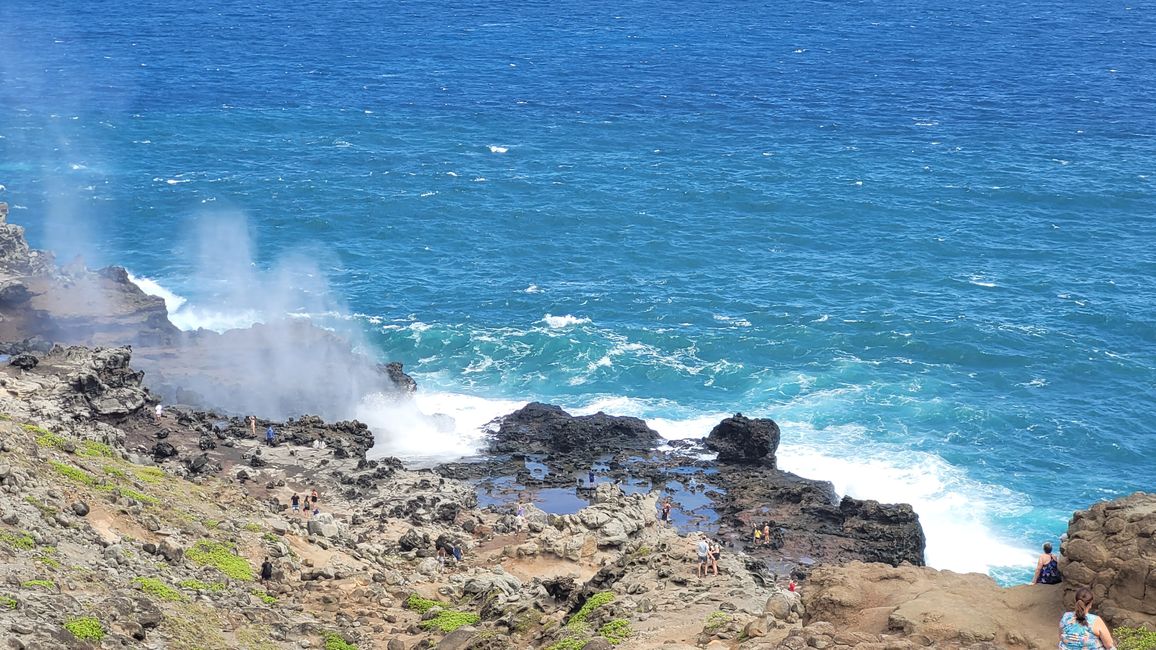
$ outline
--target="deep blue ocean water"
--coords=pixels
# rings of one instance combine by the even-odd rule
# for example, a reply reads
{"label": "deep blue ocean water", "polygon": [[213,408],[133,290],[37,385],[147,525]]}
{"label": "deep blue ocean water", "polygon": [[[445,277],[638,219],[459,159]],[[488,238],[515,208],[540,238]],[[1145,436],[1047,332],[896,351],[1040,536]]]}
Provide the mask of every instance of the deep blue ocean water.
{"label": "deep blue ocean water", "polygon": [[1059,538],[1071,513],[1097,500],[1154,488],[1156,441],[1156,15],[1150,3],[1053,1],[985,3],[862,2],[618,3],[302,2],[88,3],[5,0],[0,11],[0,193],[35,245],[103,264],[124,264],[149,290],[166,295],[181,326],[220,328],[293,312],[362,328],[370,354],[404,361],[423,387],[424,408],[455,414],[460,429],[450,436],[382,434],[382,452],[468,453],[479,423],[532,399],[647,418],[668,437],[700,436],[732,411],[775,418],[783,427],[782,466],[859,497],[912,502],[924,520],[932,566],[989,572],[1005,582],[1027,580],[1038,543]]}

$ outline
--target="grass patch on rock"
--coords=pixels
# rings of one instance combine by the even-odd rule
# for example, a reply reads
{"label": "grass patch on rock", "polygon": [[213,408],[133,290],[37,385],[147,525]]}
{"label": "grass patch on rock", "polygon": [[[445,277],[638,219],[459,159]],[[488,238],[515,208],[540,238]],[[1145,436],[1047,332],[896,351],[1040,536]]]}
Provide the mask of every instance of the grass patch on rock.
{"label": "grass patch on rock", "polygon": [[708,633],[713,633],[721,629],[725,626],[730,623],[732,619],[730,615],[722,611],[713,611],[707,618],[704,624],[704,631]]}
{"label": "grass patch on rock", "polygon": [[251,593],[263,602],[263,603],[271,605],[277,603],[277,598],[273,596],[262,590],[255,590]]}
{"label": "grass patch on rock", "polygon": [[157,498],[130,488],[120,487],[117,490],[121,496],[135,500],[143,504],[150,505],[155,505],[161,502]]}
{"label": "grass patch on rock", "polygon": [[75,482],[92,487],[97,487],[100,483],[96,477],[78,467],[57,461],[50,461],[50,466],[59,474]]}
{"label": "grass patch on rock", "polygon": [[1112,631],[1114,640],[1117,641],[1117,650],[1152,650],[1156,649],[1156,631],[1151,631],[1141,628],[1120,627]]}
{"label": "grass patch on rock", "polygon": [[249,562],[235,553],[233,548],[221,543],[209,540],[200,540],[185,552],[186,557],[195,563],[204,566],[211,566],[230,578],[239,580],[252,581],[254,577],[254,570]]}
{"label": "grass patch on rock", "polygon": [[52,580],[35,579],[33,580],[29,580],[22,583],[22,587],[29,588],[40,587],[50,589],[55,589],[56,585]]}
{"label": "grass patch on rock", "polygon": [[582,650],[588,640],[582,637],[569,636],[556,642],[548,647],[547,650]]}
{"label": "grass patch on rock", "polygon": [[323,636],[324,650],[358,650],[357,646],[346,641],[341,635],[331,632],[326,632]]}
{"label": "grass patch on rock", "polygon": [[166,475],[164,471],[159,468],[145,466],[147,467],[136,467],[132,468],[132,472],[138,480],[148,484],[153,484],[158,483],[165,479]]}
{"label": "grass patch on rock", "polygon": [[127,480],[128,476],[126,472],[119,468],[110,465],[103,468],[104,473],[108,475],[118,479]]}
{"label": "grass patch on rock", "polygon": [[158,599],[168,601],[180,601],[185,598],[180,592],[158,578],[146,577],[135,577],[132,582],[135,585],[140,587],[142,591]]}
{"label": "grass patch on rock", "polygon": [[628,621],[624,619],[613,619],[602,626],[598,631],[598,635],[603,637],[613,645],[617,645],[632,636],[633,632]]}
{"label": "grass patch on rock", "polygon": [[0,532],[0,542],[15,549],[24,550],[32,550],[36,545],[34,538],[28,533],[21,531],[17,531],[13,533],[5,532]]}
{"label": "grass patch on rock", "polygon": [[223,582],[206,583],[200,580],[193,579],[179,581],[178,586],[183,589],[199,591],[207,591],[216,593],[224,590],[226,586]]}
{"label": "grass patch on rock", "polygon": [[462,612],[450,609],[443,609],[437,613],[434,617],[423,621],[419,624],[423,629],[430,630],[436,630],[446,633],[452,632],[463,626],[476,624],[480,622],[480,616],[469,612]]}
{"label": "grass patch on rock", "polygon": [[90,457],[118,458],[119,456],[113,448],[107,444],[90,440],[85,440],[80,443],[76,453],[81,456]]}
{"label": "grass patch on rock", "polygon": [[613,601],[615,597],[612,592],[598,592],[591,596],[575,614],[571,616],[565,627],[574,631],[586,631],[586,622],[590,615],[596,609]]}
{"label": "grass patch on rock", "polygon": [[99,620],[93,617],[80,617],[68,620],[65,624],[65,627],[76,639],[84,641],[101,641],[104,637],[106,633],[102,625]]}
{"label": "grass patch on rock", "polygon": [[62,447],[66,439],[42,427],[31,424],[22,424],[21,426],[27,431],[36,435],[35,441],[39,447],[58,448]]}
{"label": "grass patch on rock", "polygon": [[54,558],[50,557],[46,555],[40,555],[35,559],[39,562],[52,569],[58,570],[62,568],[62,564]]}
{"label": "grass patch on rock", "polygon": [[440,607],[445,608],[449,605],[440,601],[424,598],[417,594],[411,594],[404,603],[405,608],[410,609],[419,613],[423,614],[433,607]]}
{"label": "grass patch on rock", "polygon": [[14,610],[18,608],[19,604],[18,600],[14,597],[4,594],[0,595],[0,609],[7,610]]}

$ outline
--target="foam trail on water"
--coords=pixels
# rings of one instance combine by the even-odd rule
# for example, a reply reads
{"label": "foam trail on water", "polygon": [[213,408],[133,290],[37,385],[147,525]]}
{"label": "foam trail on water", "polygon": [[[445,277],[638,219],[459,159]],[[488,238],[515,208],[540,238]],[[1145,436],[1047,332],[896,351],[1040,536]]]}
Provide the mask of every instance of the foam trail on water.
{"label": "foam trail on water", "polygon": [[577,317],[570,315],[555,316],[548,313],[542,319],[549,327],[557,329],[582,324],[586,324],[591,322],[590,318]]}

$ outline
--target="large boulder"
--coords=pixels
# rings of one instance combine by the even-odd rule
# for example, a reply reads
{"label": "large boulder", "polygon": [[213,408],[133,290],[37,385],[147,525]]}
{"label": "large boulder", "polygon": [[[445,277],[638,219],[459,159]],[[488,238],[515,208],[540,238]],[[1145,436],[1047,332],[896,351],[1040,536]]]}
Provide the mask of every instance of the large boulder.
{"label": "large boulder", "polygon": [[662,437],[641,419],[607,415],[601,412],[585,416],[572,416],[558,406],[534,402],[513,413],[497,419],[491,425],[493,431],[489,446],[490,451],[500,453],[573,454],[588,456],[628,449],[646,450],[653,447]]}
{"label": "large boulder", "polygon": [[1061,545],[1061,569],[1064,575],[1065,605],[1070,610],[1074,602],[1076,589],[1086,586],[1092,588],[1096,602],[1096,610],[1113,626],[1145,626],[1156,630],[1156,493],[1135,493],[1121,499],[1098,503],[1087,510],[1076,512],[1069,523],[1067,538]]}
{"label": "large boulder", "polygon": [[719,462],[764,464],[774,468],[776,461],[775,454],[780,441],[780,429],[773,420],[748,418],[739,413],[722,421],[712,429],[705,441],[706,447],[717,452]]}

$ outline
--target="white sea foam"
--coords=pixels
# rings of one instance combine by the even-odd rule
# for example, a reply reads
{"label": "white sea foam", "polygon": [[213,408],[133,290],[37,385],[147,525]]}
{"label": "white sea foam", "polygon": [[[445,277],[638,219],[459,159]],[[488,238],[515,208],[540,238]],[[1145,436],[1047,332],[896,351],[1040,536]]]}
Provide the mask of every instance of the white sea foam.
{"label": "white sea foam", "polygon": [[542,293],[543,291],[538,285],[532,284],[523,290],[524,293],[531,294]]}
{"label": "white sea foam", "polygon": [[978,286],[993,288],[997,286],[997,284],[983,275],[973,274],[968,279],[969,283]]}
{"label": "white sea foam", "polygon": [[586,324],[591,322],[590,318],[577,317],[569,315],[554,316],[548,313],[543,318],[541,322],[545,323],[551,328],[558,329],[582,324]]}
{"label": "white sea foam", "polygon": [[489,145],[489,149],[491,153],[499,154],[503,154],[508,152],[509,148],[505,146],[495,145]]}
{"label": "white sea foam", "polygon": [[378,393],[363,398],[354,416],[369,425],[375,434],[375,445],[366,456],[370,458],[396,456],[412,461],[442,461],[453,460],[477,453],[486,432],[484,427],[495,418],[515,411],[524,406],[525,402],[483,398],[451,392],[436,392],[418,391],[412,400],[398,401]]}
{"label": "white sea foam", "polygon": [[170,322],[179,329],[186,331],[194,331],[198,329],[204,329],[221,332],[231,329],[244,328],[263,321],[261,315],[254,310],[224,311],[200,308],[189,303],[187,299],[166,288],[153,279],[135,276],[130,272],[128,278],[146,294],[162,298],[165,302]]}

